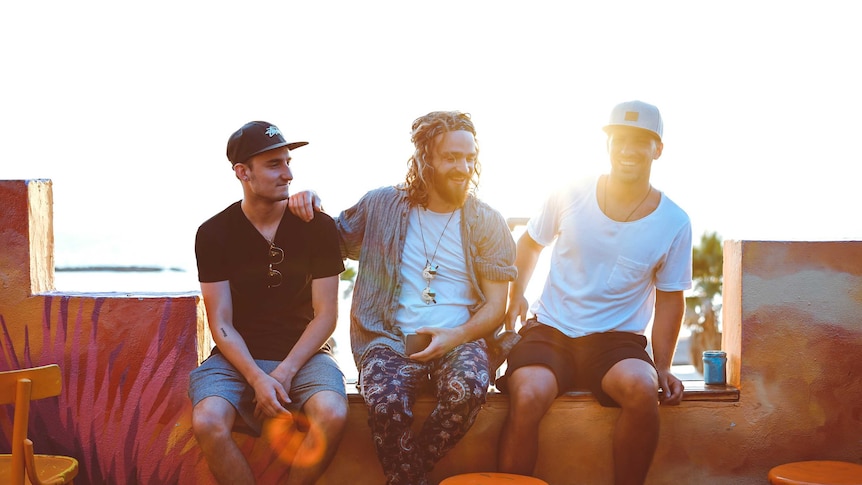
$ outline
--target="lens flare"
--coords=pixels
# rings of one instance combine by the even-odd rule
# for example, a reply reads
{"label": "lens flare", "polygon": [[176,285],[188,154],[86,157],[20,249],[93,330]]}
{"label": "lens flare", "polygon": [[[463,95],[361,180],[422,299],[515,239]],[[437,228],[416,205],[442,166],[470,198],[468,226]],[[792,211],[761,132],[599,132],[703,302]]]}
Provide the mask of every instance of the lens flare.
{"label": "lens flare", "polygon": [[323,460],[326,443],[325,437],[318,427],[312,424],[304,415],[297,413],[287,413],[276,418],[267,419],[263,424],[262,433],[273,453],[279,460],[292,468],[299,467],[308,468],[316,466]]}

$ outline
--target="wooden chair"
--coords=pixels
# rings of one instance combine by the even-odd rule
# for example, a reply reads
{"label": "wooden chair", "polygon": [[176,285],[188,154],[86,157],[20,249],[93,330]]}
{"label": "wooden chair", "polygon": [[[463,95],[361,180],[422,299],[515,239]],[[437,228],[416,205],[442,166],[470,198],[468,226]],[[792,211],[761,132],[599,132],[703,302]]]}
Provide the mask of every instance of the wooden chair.
{"label": "wooden chair", "polygon": [[28,437],[30,401],[59,395],[62,387],[61,373],[58,365],[52,364],[39,367],[18,370],[0,371],[0,404],[14,403],[14,415],[12,429],[11,454],[0,455],[0,484],[21,485],[28,483],[39,485],[48,485],[71,484],[78,473],[78,461],[71,457],[47,455],[34,455],[33,443]]}

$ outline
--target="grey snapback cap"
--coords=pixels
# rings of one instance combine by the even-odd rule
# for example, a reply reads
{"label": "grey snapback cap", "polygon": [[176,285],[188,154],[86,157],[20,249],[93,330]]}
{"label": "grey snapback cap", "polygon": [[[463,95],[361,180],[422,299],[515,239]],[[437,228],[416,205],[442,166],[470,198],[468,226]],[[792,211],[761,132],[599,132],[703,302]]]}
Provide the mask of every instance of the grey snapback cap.
{"label": "grey snapback cap", "polygon": [[603,129],[607,134],[615,127],[627,126],[642,129],[651,132],[661,140],[663,132],[663,122],[658,108],[650,104],[637,100],[620,103],[615,106],[611,113],[609,122]]}

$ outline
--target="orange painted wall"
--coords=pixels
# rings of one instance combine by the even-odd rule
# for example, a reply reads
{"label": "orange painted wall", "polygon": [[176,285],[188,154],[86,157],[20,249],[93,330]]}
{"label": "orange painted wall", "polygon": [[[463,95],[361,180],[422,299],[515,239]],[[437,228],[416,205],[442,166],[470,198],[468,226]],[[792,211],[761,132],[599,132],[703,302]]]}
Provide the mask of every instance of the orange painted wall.
{"label": "orange painted wall", "polygon": [[[31,430],[37,452],[73,455],[82,463],[78,484],[212,484],[190,431],[190,405],[186,393],[189,371],[196,366],[205,347],[203,310],[198,294],[61,294],[53,291],[53,239],[51,231],[51,181],[36,181],[0,181],[0,327],[0,370],[56,362],[65,373],[62,396],[36,403]],[[741,389],[738,403],[686,401],[679,407],[663,409],[660,443],[648,484],[763,484],[769,467],[795,459],[835,459],[862,462],[862,242],[782,242],[736,241],[725,243],[724,349],[729,353],[729,380]],[[543,423],[540,461],[536,473],[553,485],[610,483],[610,435],[618,410],[602,408],[593,401],[560,398]],[[352,396],[349,431],[321,484],[380,484],[382,478],[367,428],[365,410],[358,396]],[[504,396],[492,396],[470,433],[433,472],[437,481],[454,473],[494,469],[496,442],[508,406]],[[259,475],[260,483],[278,483],[287,472],[265,441],[235,434]],[[0,407],[0,451],[7,450],[10,432],[8,409]],[[420,415],[430,412],[430,403],[420,402]]]}

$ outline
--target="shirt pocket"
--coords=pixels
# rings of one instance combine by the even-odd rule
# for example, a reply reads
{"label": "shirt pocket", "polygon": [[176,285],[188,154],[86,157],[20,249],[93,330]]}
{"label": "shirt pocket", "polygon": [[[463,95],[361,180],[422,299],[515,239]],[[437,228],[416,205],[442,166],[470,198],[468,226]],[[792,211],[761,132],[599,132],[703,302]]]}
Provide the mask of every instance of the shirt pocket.
{"label": "shirt pocket", "polygon": [[608,278],[607,283],[608,288],[616,292],[621,292],[629,290],[638,285],[646,276],[649,270],[649,265],[632,260],[622,256],[619,256]]}

